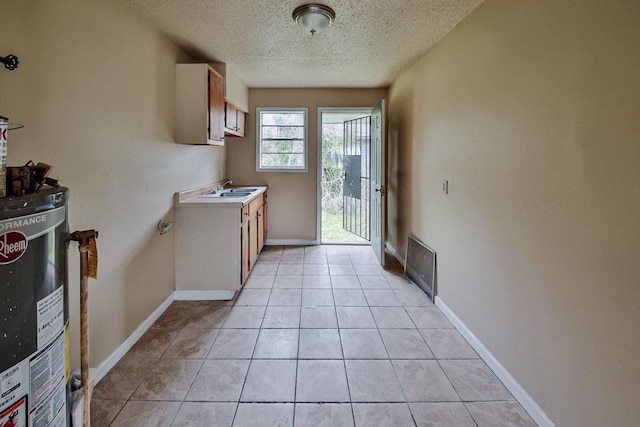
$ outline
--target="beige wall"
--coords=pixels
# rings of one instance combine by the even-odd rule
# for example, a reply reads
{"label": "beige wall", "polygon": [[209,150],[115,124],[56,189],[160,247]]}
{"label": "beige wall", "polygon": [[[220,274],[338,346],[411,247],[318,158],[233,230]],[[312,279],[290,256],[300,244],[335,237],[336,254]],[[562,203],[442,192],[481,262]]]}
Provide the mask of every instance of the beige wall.
{"label": "beige wall", "polygon": [[[173,291],[173,233],[161,237],[155,227],[160,219],[172,219],[172,195],[176,191],[212,182],[224,175],[224,148],[183,146],[173,143],[173,111],[174,63],[187,58],[173,45],[137,18],[118,1],[92,0],[2,2],[0,52],[17,54],[22,62],[16,71],[0,70],[0,114],[25,124],[25,129],[9,133],[9,165],[23,164],[30,159],[54,165],[53,175],[71,189],[70,230],[96,228],[99,232],[99,280],[90,282],[90,320],[91,364],[95,366],[108,357]],[[69,249],[72,325],[78,326],[78,247],[73,243]],[[73,361],[78,361],[78,331],[74,328]]]}
{"label": "beige wall", "polygon": [[[317,124],[319,107],[372,107],[387,96],[387,89],[249,89],[250,112],[247,121],[248,127],[245,138],[227,138],[227,165],[228,175],[236,184],[269,185],[268,195],[269,205],[268,227],[269,239],[287,239],[316,240],[317,178]],[[256,107],[308,107],[308,130],[309,168],[307,173],[288,173],[256,172]]]}
{"label": "beige wall", "polygon": [[[640,199],[640,53],[640,3],[634,0],[601,1],[597,0],[487,0],[434,49],[395,82],[390,91],[390,125],[392,166],[400,173],[392,192],[392,244],[404,252],[407,234],[412,232],[438,251],[438,295],[478,337],[559,426],[629,426],[640,420]],[[441,193],[441,180],[449,179],[450,195]]]}

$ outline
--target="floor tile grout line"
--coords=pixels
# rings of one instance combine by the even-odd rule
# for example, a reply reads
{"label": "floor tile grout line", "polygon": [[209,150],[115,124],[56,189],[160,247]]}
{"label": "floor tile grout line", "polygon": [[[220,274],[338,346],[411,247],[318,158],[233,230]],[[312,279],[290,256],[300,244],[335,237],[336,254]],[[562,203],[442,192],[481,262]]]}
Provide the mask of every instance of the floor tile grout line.
{"label": "floor tile grout line", "polygon": [[[302,308],[302,303],[299,308],[298,315],[298,344],[297,349],[296,373],[295,386],[296,388],[294,392],[294,400],[298,399],[297,398],[297,389],[298,375],[300,355],[301,337]],[[296,406],[294,402],[294,408],[292,424],[295,426],[295,414]]]}
{"label": "floor tile grout line", "polygon": [[[283,400],[272,401],[258,400],[249,400],[238,402],[238,400],[170,400],[162,399],[150,400],[132,399],[131,402],[153,402],[176,403],[184,403],[188,404],[193,403],[229,404],[231,403],[254,404],[254,403],[267,404],[297,403],[302,404],[347,404],[347,401],[330,400],[324,401],[311,400],[307,401]],[[442,400],[434,401],[409,401],[393,400],[389,401],[385,400],[364,400],[362,401],[354,401],[353,403],[367,404],[394,403],[424,403],[441,404],[454,403],[458,404],[469,403],[517,403],[516,401],[510,400],[485,400],[463,401]],[[107,399],[97,399],[100,400],[109,400]]]}
{"label": "floor tile grout line", "polygon": [[[293,423],[295,426],[295,412],[296,410],[295,403],[297,400],[297,388],[298,380],[299,364],[299,360],[300,359],[296,358],[296,371],[294,380],[294,384],[293,411]],[[298,336],[298,347],[299,345],[299,334]]]}
{"label": "floor tile grout line", "polygon": [[117,412],[110,421],[109,424],[110,425],[111,425],[124,409],[127,404],[128,404],[129,400],[127,399]]}
{"label": "floor tile grout line", "polygon": [[[348,374],[346,364],[346,359],[344,353],[344,348],[342,340],[341,328],[340,323],[338,319],[337,313],[337,309],[335,309],[336,313],[336,320],[338,331],[338,336],[340,343],[341,350],[342,356],[342,363],[345,375],[347,386],[347,390],[349,397],[349,402],[351,410],[351,415],[354,426],[356,425],[354,408],[353,407],[353,398],[351,392],[351,388]],[[335,295],[334,297],[334,305],[335,303]]]}
{"label": "floor tile grout line", "polygon": [[[263,313],[263,317],[261,321],[258,329],[258,333],[256,337],[256,341],[253,345],[253,347],[245,375],[242,387],[241,387],[235,412],[232,421],[232,425],[235,423],[238,412],[240,408],[240,404],[242,401],[242,395],[245,389],[246,385],[253,362],[253,358],[257,346],[257,342],[260,336],[262,329],[262,325],[264,321],[264,317],[266,313],[266,305]],[[269,298],[266,303],[268,303],[271,297],[271,291],[273,288],[270,291]],[[278,262],[278,267],[280,264]],[[276,271],[279,269],[277,267]],[[242,289],[239,291],[242,292]],[[275,283],[275,277],[274,280]]]}
{"label": "floor tile grout line", "polygon": [[[375,317],[372,313],[378,334],[389,357],[389,363],[394,373],[396,381],[397,381],[401,391],[404,398],[404,402],[411,415],[412,420],[415,426],[417,424],[414,415],[410,408],[408,398],[407,398],[405,389],[402,384],[398,375],[396,368],[391,359],[389,351],[380,331],[380,327]],[[368,308],[371,310],[371,307]]]}
{"label": "floor tile grout line", "polygon": [[[130,395],[127,400],[127,402],[133,398],[133,397],[140,387],[146,380],[162,358],[162,356],[166,350],[166,347],[162,352],[158,357],[159,358],[152,359],[150,360],[155,360],[155,361],[148,371],[139,382]],[[172,339],[167,347],[167,348],[171,345]],[[177,338],[177,333],[176,336]]]}

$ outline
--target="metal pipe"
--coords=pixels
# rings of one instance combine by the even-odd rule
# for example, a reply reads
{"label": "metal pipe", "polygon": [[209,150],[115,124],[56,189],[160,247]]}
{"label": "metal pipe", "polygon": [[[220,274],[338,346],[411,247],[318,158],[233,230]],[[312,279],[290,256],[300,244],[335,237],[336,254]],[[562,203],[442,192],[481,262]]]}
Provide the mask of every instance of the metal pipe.
{"label": "metal pipe", "polygon": [[81,349],[81,377],[83,393],[83,427],[90,427],[90,388],[89,347],[88,320],[88,288],[89,266],[89,253],[91,240],[98,237],[98,232],[94,230],[87,230],[85,231],[78,231],[71,233],[70,240],[77,241],[80,255],[80,305],[81,315],[80,319]]}

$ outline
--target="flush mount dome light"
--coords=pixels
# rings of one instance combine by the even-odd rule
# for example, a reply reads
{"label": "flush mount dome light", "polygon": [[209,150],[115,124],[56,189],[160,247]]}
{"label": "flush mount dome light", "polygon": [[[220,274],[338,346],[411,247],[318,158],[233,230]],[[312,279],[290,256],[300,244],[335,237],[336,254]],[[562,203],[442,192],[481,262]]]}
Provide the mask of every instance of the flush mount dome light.
{"label": "flush mount dome light", "polygon": [[312,35],[318,34],[330,26],[332,22],[335,18],[335,14],[334,10],[327,6],[319,4],[306,4],[296,8],[293,12],[292,17],[298,24],[303,31]]}

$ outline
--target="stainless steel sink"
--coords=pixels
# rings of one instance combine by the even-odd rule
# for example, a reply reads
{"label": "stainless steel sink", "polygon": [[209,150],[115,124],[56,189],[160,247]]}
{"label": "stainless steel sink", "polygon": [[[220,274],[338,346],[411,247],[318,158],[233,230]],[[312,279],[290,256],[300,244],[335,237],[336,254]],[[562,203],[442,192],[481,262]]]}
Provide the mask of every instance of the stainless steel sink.
{"label": "stainless steel sink", "polygon": [[230,192],[246,192],[250,193],[257,190],[257,188],[237,187],[239,188],[233,188],[228,191]]}
{"label": "stainless steel sink", "polygon": [[258,188],[242,187],[236,187],[229,189],[225,189],[219,192],[213,191],[211,193],[205,194],[198,196],[198,198],[208,198],[229,197],[233,197],[237,198],[250,196],[253,192],[258,190]]}
{"label": "stainless steel sink", "polygon": [[226,192],[222,193],[214,193],[206,194],[198,196],[198,198],[209,198],[230,197],[245,197],[251,194],[250,192]]}
{"label": "stainless steel sink", "polygon": [[219,197],[245,197],[250,195],[252,193],[250,192],[227,192],[219,194]]}

